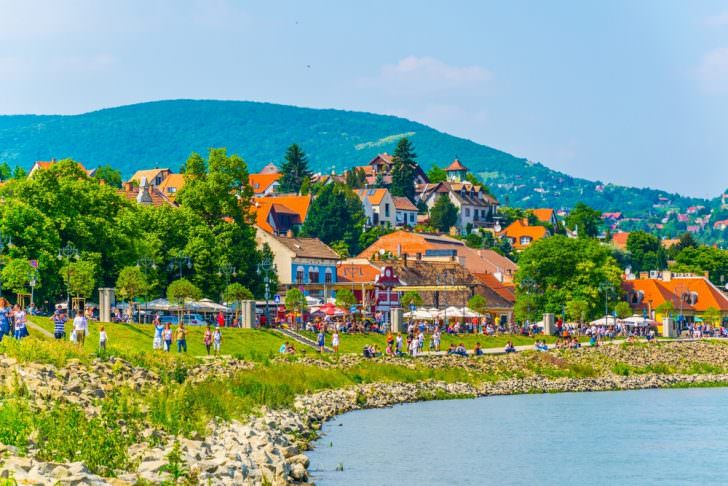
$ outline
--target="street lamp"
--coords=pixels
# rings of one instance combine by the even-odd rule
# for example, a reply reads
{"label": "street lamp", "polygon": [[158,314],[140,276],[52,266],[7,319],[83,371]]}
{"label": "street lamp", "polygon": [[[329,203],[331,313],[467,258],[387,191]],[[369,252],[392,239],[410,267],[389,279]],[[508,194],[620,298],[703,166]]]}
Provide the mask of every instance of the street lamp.
{"label": "street lamp", "polygon": [[188,269],[192,269],[192,261],[190,257],[186,255],[182,252],[178,252],[177,256],[171,258],[168,267],[169,271],[171,272],[178,268],[179,272],[179,278],[181,279],[183,276],[183,272],[185,265]]}
{"label": "street lamp", "polygon": [[57,256],[58,260],[66,260],[66,272],[67,280],[66,278],[67,296],[67,310],[69,317],[71,314],[70,284],[70,274],[71,270],[70,265],[70,261],[72,258],[77,260],[79,257],[79,252],[77,248],[76,248],[69,240],[64,248],[60,248]]}
{"label": "street lamp", "polygon": [[257,274],[263,277],[265,288],[264,299],[265,297],[265,308],[266,324],[270,326],[269,308],[271,271],[275,272],[275,265],[268,256],[264,256],[262,260],[257,265]]}
{"label": "street lamp", "polygon": [[605,324],[608,324],[608,299],[610,294],[614,289],[612,283],[606,280],[599,284],[599,291],[604,293],[605,301]]}
{"label": "street lamp", "polygon": [[231,264],[221,264],[217,273],[218,277],[225,276],[226,283],[229,283],[230,279],[237,276],[236,268]]}
{"label": "street lamp", "polygon": [[531,311],[531,302],[530,298],[531,294],[537,287],[537,283],[533,279],[529,277],[524,277],[520,283],[520,287],[526,292],[527,296],[527,320],[530,325]]}
{"label": "street lamp", "polygon": [[31,286],[30,306],[32,309],[34,302],[34,289],[38,282],[37,281],[37,270],[34,269],[34,270],[29,273],[28,277],[30,288]]}

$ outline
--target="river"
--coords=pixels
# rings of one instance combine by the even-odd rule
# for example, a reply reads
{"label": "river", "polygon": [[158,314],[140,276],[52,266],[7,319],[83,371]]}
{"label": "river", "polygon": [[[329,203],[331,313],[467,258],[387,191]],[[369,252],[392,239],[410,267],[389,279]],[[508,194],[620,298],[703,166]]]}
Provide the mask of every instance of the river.
{"label": "river", "polygon": [[490,484],[567,485],[728,484],[728,388],[696,388],[490,397],[468,400],[435,401],[401,405],[392,408],[351,412],[324,425],[324,433],[310,453],[310,474],[317,485],[475,485]]}

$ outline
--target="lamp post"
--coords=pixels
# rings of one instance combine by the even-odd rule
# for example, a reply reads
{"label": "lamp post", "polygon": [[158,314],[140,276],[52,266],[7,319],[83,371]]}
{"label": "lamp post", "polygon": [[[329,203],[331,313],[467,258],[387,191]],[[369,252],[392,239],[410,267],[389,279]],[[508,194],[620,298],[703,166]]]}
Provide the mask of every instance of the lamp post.
{"label": "lamp post", "polygon": [[614,290],[611,282],[605,280],[599,284],[599,291],[604,293],[605,303],[605,324],[608,324],[608,300],[610,293]]}
{"label": "lamp post", "polygon": [[[236,268],[232,264],[226,263],[221,265],[220,266],[216,276],[221,277],[225,276],[225,282],[226,288],[230,283],[231,277],[236,277],[237,275]],[[223,297],[224,288],[222,293],[221,291],[221,304],[224,300],[224,295]]]}
{"label": "lamp post", "polygon": [[183,272],[184,268],[191,269],[192,267],[192,259],[188,256],[182,252],[178,252],[177,256],[171,258],[168,267],[169,271],[171,272],[178,268],[179,272],[179,278],[181,279],[183,276]]}
{"label": "lamp post", "polygon": [[[157,266],[153,258],[147,255],[144,255],[137,260],[137,267],[142,269],[142,270],[146,277],[149,270],[153,270],[157,268]],[[145,293],[145,310],[144,323],[146,324],[147,317],[148,313],[148,297]]]}
{"label": "lamp post", "polygon": [[34,304],[34,289],[38,282],[37,281],[37,270],[34,269],[33,271],[29,273],[28,277],[30,288],[31,286],[30,307],[32,308]]}
{"label": "lamp post", "polygon": [[526,320],[530,325],[530,321],[531,315],[530,316],[531,309],[531,304],[530,297],[532,293],[535,289],[537,285],[535,281],[531,277],[526,277],[520,281],[520,285],[522,289],[526,292],[527,296],[527,316]]}
{"label": "lamp post", "polygon": [[265,297],[265,308],[266,324],[270,327],[269,307],[270,291],[270,283],[271,279],[270,275],[271,271],[275,271],[275,265],[270,258],[271,257],[264,256],[262,260],[257,265],[257,274],[263,277],[265,288],[264,299]]}
{"label": "lamp post", "polygon": [[[12,243],[10,237],[6,238],[4,234],[0,231],[0,268],[1,268],[3,264],[2,255],[3,252],[6,247],[8,247],[12,246]],[[1,280],[0,283],[0,295],[2,295],[1,292]]]}
{"label": "lamp post", "polygon": [[70,265],[70,261],[72,258],[77,260],[79,257],[79,252],[77,248],[76,248],[69,240],[64,248],[60,248],[57,256],[58,260],[66,260],[66,272],[67,280],[66,278],[67,296],[67,312],[70,317],[71,314],[70,282],[70,276],[71,272]]}

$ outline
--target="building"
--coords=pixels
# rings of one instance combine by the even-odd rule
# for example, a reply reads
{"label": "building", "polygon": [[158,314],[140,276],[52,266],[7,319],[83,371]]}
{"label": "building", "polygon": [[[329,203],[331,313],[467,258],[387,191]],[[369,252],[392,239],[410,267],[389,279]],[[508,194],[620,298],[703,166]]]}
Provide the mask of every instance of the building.
{"label": "building", "polygon": [[122,188],[116,191],[118,194],[127,199],[143,205],[161,206],[166,205],[177,207],[176,203],[165,195],[155,186],[147,183],[146,177],[142,176],[139,184],[130,181],[122,184]]}
{"label": "building", "polygon": [[162,182],[158,187],[161,192],[172,201],[175,201],[177,193],[182,190],[185,184],[185,179],[183,174],[169,174]]}
{"label": "building", "polygon": [[728,325],[728,297],[705,276],[698,276],[694,274],[682,274],[669,271],[661,272],[643,272],[639,275],[628,275],[623,282],[622,287],[626,296],[626,300],[630,305],[635,313],[649,316],[659,322],[669,316],[660,312],[660,307],[666,302],[671,302],[674,309],[670,314],[683,325],[696,321],[696,318],[702,318],[709,309],[715,309],[720,313],[722,325]]}
{"label": "building", "polygon": [[[440,197],[444,195],[458,208],[458,220],[456,226],[461,233],[465,232],[468,227],[493,227],[495,223],[494,218],[497,212],[498,204],[497,200],[485,192],[482,187],[468,182],[456,182],[446,181],[435,184],[421,184],[416,186],[417,199],[425,203],[428,209],[432,208]],[[458,174],[456,170],[451,174]]]}
{"label": "building", "polygon": [[256,239],[260,247],[267,243],[273,254],[279,283],[284,286],[294,286],[301,287],[306,295],[314,297],[324,296],[326,290],[326,285],[337,283],[337,263],[340,259],[339,255],[332,249],[317,238],[302,238],[290,236],[276,236],[257,227]]}
{"label": "building", "polygon": [[283,176],[278,173],[267,173],[265,174],[260,173],[256,174],[250,174],[248,177],[248,181],[253,190],[254,196],[257,197],[263,197],[268,196],[276,192],[280,184],[279,179]]}
{"label": "building", "polygon": [[265,166],[259,171],[259,174],[274,174],[279,173],[278,167],[273,163],[270,163]]}
{"label": "building", "polygon": [[368,226],[389,226],[394,227],[395,223],[395,213],[394,202],[390,193],[387,189],[383,188],[358,189],[356,192],[362,202]]}
{"label": "building", "polygon": [[[36,161],[31,168],[28,177],[32,177],[37,171],[47,169],[57,163],[57,161],[54,157],[51,161]],[[93,177],[96,173],[96,169],[86,169],[82,164],[77,162],[76,164],[78,165],[80,169],[84,171],[89,177]]]}
{"label": "building", "polygon": [[621,250],[626,250],[627,246],[627,242],[630,234],[629,232],[617,232],[612,235],[612,245]]}
{"label": "building", "polygon": [[[390,185],[392,181],[391,172],[394,164],[392,156],[385,152],[374,157],[367,165],[356,167],[364,171],[366,178],[366,184],[369,186],[376,186],[378,179],[381,179],[382,184],[386,186]],[[423,184],[429,182],[425,173],[419,165],[415,164],[413,167],[414,171],[414,184]]]}
{"label": "building", "polygon": [[298,230],[305,222],[312,199],[311,195],[300,196],[296,195],[279,195],[281,196],[263,197],[254,198],[252,203],[251,210],[255,212],[256,225],[262,229],[275,235],[285,235],[290,231]]}
{"label": "building", "polygon": [[456,158],[451,164],[444,169],[447,175],[447,180],[451,182],[462,182],[466,180],[468,169]]}
{"label": "building", "polygon": [[400,196],[393,196],[392,198],[394,203],[395,211],[395,227],[414,227],[417,223],[418,208],[406,197]]}
{"label": "building", "polygon": [[725,229],[728,228],[728,219],[724,220],[717,221],[713,224],[713,228],[716,230],[721,231],[727,230]]}
{"label": "building", "polygon": [[512,223],[502,231],[501,235],[505,237],[510,241],[511,245],[514,249],[519,251],[524,249],[534,242],[549,236],[548,230],[542,226],[530,226],[527,219],[518,219]]}
{"label": "building", "polygon": [[136,184],[141,184],[142,179],[146,179],[147,183],[151,186],[157,187],[173,172],[167,168],[157,168],[153,169],[137,170],[128,182],[133,182]]}
{"label": "building", "polygon": [[556,217],[556,213],[553,209],[549,208],[539,208],[531,210],[535,217],[539,222],[551,226],[555,231],[558,227],[558,221]]}
{"label": "building", "polygon": [[494,275],[500,282],[508,282],[512,281],[518,266],[507,258],[491,250],[483,249],[479,250],[467,247],[464,242],[448,236],[399,230],[383,236],[374,243],[360,253],[357,257],[377,262],[404,259],[429,262],[454,262],[464,267],[472,273],[488,273]]}

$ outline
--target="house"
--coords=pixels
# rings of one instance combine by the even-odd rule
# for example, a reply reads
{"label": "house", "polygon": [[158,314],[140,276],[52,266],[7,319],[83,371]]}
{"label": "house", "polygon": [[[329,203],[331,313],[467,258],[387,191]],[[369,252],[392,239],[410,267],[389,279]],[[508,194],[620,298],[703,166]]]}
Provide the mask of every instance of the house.
{"label": "house", "polygon": [[[377,183],[377,179],[381,179],[382,183],[386,186],[390,185],[392,181],[391,174],[392,168],[394,164],[393,157],[389,154],[385,152],[374,157],[367,165],[356,167],[364,171],[366,178],[366,184],[369,186],[375,186]],[[428,179],[425,173],[419,165],[415,164],[413,167],[414,171],[414,184],[420,184],[427,183]]]}
{"label": "house", "polygon": [[294,286],[303,288],[305,294],[314,297],[324,296],[326,285],[337,283],[337,263],[340,259],[339,255],[332,249],[317,238],[303,238],[290,236],[279,236],[257,228],[256,239],[260,247],[267,243],[274,256],[274,261],[279,281],[281,285],[290,287]]}
{"label": "house", "polygon": [[[481,186],[466,182],[445,181],[435,184],[420,184],[416,186],[417,199],[423,202],[430,210],[441,196],[447,196],[458,209],[458,219],[456,225],[457,229],[463,234],[468,227],[492,227],[495,223],[494,219],[499,204],[497,200],[485,192]],[[458,171],[452,171],[452,174],[458,174]]]}
{"label": "house", "polygon": [[254,196],[257,197],[264,197],[276,192],[280,184],[279,179],[283,176],[278,173],[267,173],[265,174],[260,173],[256,174],[249,174],[248,181],[253,190]]}
{"label": "house", "polygon": [[[54,157],[51,161],[36,161],[33,165],[27,177],[32,177],[37,171],[47,169],[57,163],[57,161]],[[77,162],[77,164],[81,170],[83,170],[89,177],[93,177],[96,173],[96,169],[86,169],[82,164]]]}
{"label": "house", "polygon": [[638,276],[630,275],[623,282],[622,287],[625,293],[627,301],[635,313],[644,314],[660,322],[668,316],[660,313],[658,309],[665,302],[671,302],[674,309],[671,313],[673,318],[684,325],[702,317],[708,309],[715,309],[720,313],[722,325],[728,325],[728,297],[705,276],[698,276],[694,274],[681,274],[668,271],[643,273]]}
{"label": "house", "polygon": [[626,250],[627,246],[627,242],[630,234],[629,232],[617,232],[612,235],[612,245],[621,250]]}
{"label": "house", "polygon": [[265,197],[254,198],[251,209],[255,214],[256,225],[267,232],[277,235],[285,235],[290,231],[300,228],[305,222],[312,199],[311,195],[300,196],[296,195],[283,195],[279,196]]}
{"label": "house", "polygon": [[680,239],[676,238],[670,239],[666,238],[661,240],[661,245],[664,249],[668,249],[680,243]]}
{"label": "house", "polygon": [[394,202],[388,189],[382,188],[357,189],[356,193],[362,202],[367,221],[367,226],[377,226],[377,225],[394,227],[395,223],[395,211]]}
{"label": "house", "polygon": [[185,181],[184,174],[169,174],[162,182],[158,187],[161,192],[167,197],[171,200],[174,201],[178,192],[184,187]]}
{"label": "house", "polygon": [[393,196],[393,200],[395,211],[395,226],[400,227],[406,226],[413,227],[417,224],[417,217],[418,209],[407,197],[397,196]]}
{"label": "house", "polygon": [[373,314],[377,312],[388,312],[395,307],[399,307],[399,293],[392,290],[395,286],[402,285],[392,266],[387,264],[376,264],[364,259],[348,259],[337,264],[337,288],[348,284],[362,308]]}
{"label": "house", "polygon": [[508,282],[513,280],[517,267],[514,262],[492,250],[485,249],[479,250],[467,247],[464,242],[448,236],[399,230],[383,236],[360,253],[357,257],[374,261],[389,261],[406,258],[410,260],[431,262],[446,261],[455,262],[474,273],[489,273],[495,276],[501,282]]}
{"label": "house", "polygon": [[531,211],[538,221],[545,224],[551,226],[555,231],[558,227],[558,221],[556,217],[556,213],[553,209],[549,208],[538,208]]}
{"label": "house", "polygon": [[728,229],[728,219],[727,219],[725,220],[716,221],[713,225],[713,229],[720,231],[725,231],[727,227]]}
{"label": "house", "polygon": [[616,222],[622,219],[622,213],[620,212],[603,212],[601,216],[602,220],[607,221]]}
{"label": "house", "polygon": [[456,158],[451,164],[444,169],[447,175],[447,180],[453,182],[462,182],[466,180],[468,169]]}
{"label": "house", "polygon": [[139,184],[130,181],[123,183],[122,188],[117,190],[118,194],[127,199],[143,205],[160,206],[167,205],[177,207],[177,204],[163,193],[155,186],[147,183],[146,177],[142,176]]}
{"label": "house", "polygon": [[137,184],[141,184],[142,179],[146,179],[147,183],[152,186],[158,187],[172,172],[169,168],[157,168],[153,169],[137,170],[129,180],[129,182],[134,182]]}
{"label": "house", "polygon": [[273,163],[270,163],[265,166],[259,171],[259,174],[274,174],[279,173],[278,167]]}
{"label": "house", "polygon": [[512,223],[501,232],[501,236],[505,236],[510,242],[512,247],[516,250],[522,250],[534,242],[549,236],[548,230],[542,226],[530,226],[527,219],[518,219]]}

